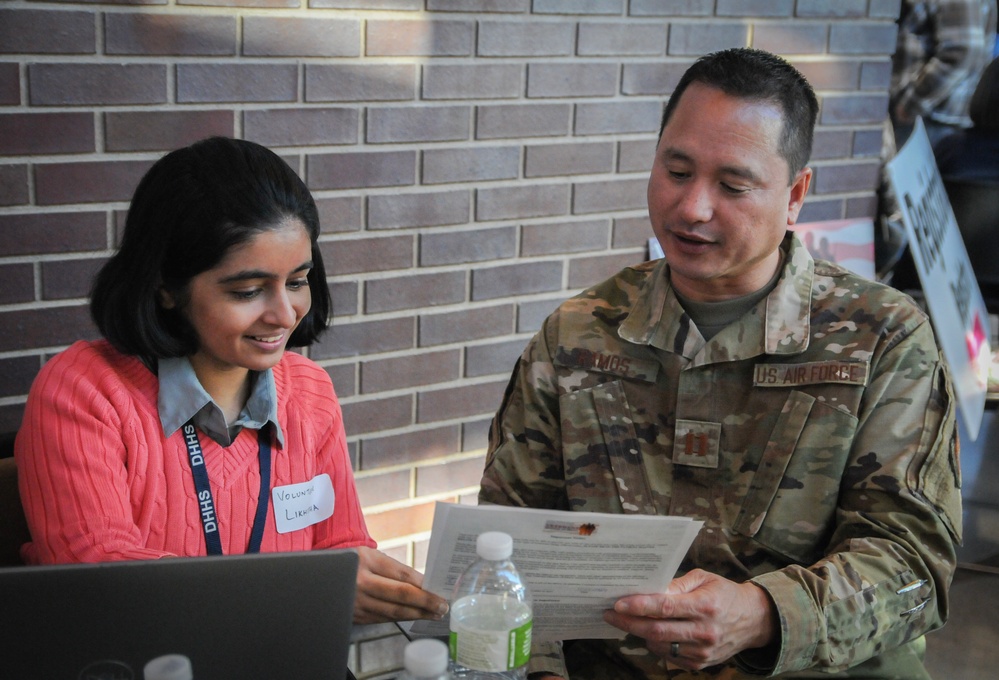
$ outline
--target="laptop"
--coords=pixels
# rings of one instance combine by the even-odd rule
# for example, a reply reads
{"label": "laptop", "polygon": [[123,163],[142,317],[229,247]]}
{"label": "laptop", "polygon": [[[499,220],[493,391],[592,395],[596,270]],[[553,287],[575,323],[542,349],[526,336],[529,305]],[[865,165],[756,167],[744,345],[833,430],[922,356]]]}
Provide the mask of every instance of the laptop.
{"label": "laptop", "polygon": [[339,680],[346,678],[358,559],[352,550],[326,550],[305,552],[277,553],[50,566],[0,568],[0,680],[142,680],[145,663],[161,656],[179,654],[189,658],[194,680],[260,679]]}

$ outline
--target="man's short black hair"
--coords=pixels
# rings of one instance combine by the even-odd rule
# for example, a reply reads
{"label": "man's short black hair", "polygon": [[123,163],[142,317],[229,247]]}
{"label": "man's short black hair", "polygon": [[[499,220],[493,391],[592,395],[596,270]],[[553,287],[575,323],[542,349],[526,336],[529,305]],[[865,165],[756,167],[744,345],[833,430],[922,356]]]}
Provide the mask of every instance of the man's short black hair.
{"label": "man's short black hair", "polygon": [[[314,342],[327,327],[333,309],[318,241],[320,228],[317,209],[309,190],[287,163],[269,149],[252,142],[213,136],[160,158],[141,179],[130,204],[120,248],[96,275],[91,293],[91,314],[99,330],[118,350],[154,364],[156,359],[191,355],[199,349],[197,334],[179,309],[185,307],[191,278],[216,266],[231,249],[252,239],[258,233],[278,228],[290,217],[301,221],[310,236],[312,267],[308,275],[312,300],[311,308],[289,339],[288,346],[304,346]],[[160,303],[161,288],[179,302],[176,308],[166,310]]]}
{"label": "man's short black hair", "polygon": [[778,151],[787,162],[791,181],[807,163],[811,153],[813,134],[817,116],[818,104],[814,91],[804,76],[785,60],[771,53],[751,48],[733,48],[706,55],[700,58],[684,73],[670,97],[664,111],[659,132],[660,137],[687,86],[695,82],[716,88],[728,95],[749,100],[760,100],[775,103],[782,111],[784,123]]}

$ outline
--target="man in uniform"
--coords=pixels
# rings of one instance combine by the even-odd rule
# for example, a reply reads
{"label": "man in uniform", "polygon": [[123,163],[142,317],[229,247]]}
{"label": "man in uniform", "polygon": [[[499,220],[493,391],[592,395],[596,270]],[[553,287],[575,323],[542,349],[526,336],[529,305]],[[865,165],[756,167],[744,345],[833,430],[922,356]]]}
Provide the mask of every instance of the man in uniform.
{"label": "man in uniform", "polygon": [[784,60],[756,49],[732,49],[702,57],[682,77],[666,107],[648,189],[650,222],[667,257],[627,269],[559,306],[524,350],[493,422],[480,502],[567,510],[692,516],[705,524],[666,593],[623,597],[604,618],[628,634],[621,640],[586,640],[535,646],[530,668],[531,678],[740,678],[758,674],[788,677],[914,678],[924,677],[922,635],[945,621],[961,518],[954,405],[950,382],[927,316],[903,294],[813,258],[787,227],[796,221],[812,176],[808,161],[818,106],[807,80]]}

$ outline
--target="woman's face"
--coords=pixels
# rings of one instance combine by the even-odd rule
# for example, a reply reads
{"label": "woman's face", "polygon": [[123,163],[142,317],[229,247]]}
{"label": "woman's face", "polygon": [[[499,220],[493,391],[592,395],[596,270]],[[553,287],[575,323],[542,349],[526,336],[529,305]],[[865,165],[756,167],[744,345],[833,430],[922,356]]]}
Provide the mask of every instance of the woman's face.
{"label": "woman's face", "polygon": [[[248,370],[261,371],[276,365],[282,356],[292,333],[310,309],[312,297],[307,276],[313,265],[310,237],[303,223],[295,218],[288,218],[275,228],[257,233],[251,240],[231,249],[216,266],[193,277],[188,286],[186,303],[181,311],[197,333],[199,350],[189,359],[205,389],[221,380],[245,380]],[[173,308],[176,303],[165,291],[160,298],[165,308]]]}

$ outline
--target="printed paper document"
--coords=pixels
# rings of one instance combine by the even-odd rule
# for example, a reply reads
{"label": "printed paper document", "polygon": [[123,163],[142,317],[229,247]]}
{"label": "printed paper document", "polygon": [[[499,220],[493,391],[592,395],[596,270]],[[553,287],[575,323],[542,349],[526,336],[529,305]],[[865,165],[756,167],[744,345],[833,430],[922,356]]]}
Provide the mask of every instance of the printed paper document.
{"label": "printed paper document", "polygon": [[[533,509],[488,505],[472,506],[437,502],[424,577],[424,588],[450,600],[457,577],[475,558],[476,537],[484,531],[503,531],[513,536],[513,560],[528,587],[534,610],[533,636],[536,641],[613,638],[623,637],[624,633],[604,622],[601,614],[620,597],[632,594],[664,592],[703,523],[684,517],[612,514]],[[449,627],[446,622],[415,621],[410,632],[416,635],[447,636]]]}

